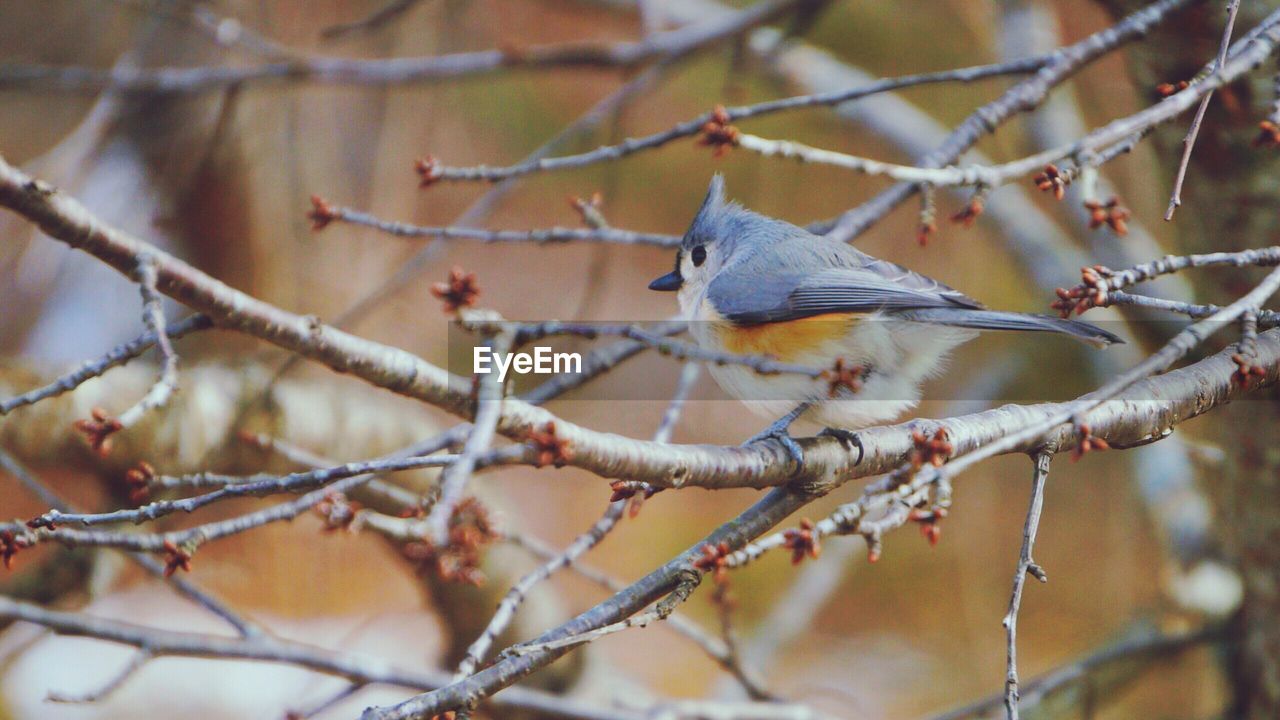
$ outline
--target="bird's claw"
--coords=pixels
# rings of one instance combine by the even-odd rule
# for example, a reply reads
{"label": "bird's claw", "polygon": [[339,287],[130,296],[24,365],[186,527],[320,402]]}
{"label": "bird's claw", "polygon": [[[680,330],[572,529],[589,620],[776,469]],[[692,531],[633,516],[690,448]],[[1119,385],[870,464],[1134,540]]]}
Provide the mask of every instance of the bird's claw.
{"label": "bird's claw", "polygon": [[855,467],[862,462],[864,454],[864,448],[859,434],[849,430],[841,428],[827,427],[820,432],[818,436],[829,436],[838,439],[846,448],[851,449],[855,448],[859,451],[857,459],[854,463]]}
{"label": "bird's claw", "polygon": [[804,453],[802,448],[788,432],[788,425],[774,424],[742,443],[743,447],[771,439],[778,441],[784,448],[798,469],[804,465]]}

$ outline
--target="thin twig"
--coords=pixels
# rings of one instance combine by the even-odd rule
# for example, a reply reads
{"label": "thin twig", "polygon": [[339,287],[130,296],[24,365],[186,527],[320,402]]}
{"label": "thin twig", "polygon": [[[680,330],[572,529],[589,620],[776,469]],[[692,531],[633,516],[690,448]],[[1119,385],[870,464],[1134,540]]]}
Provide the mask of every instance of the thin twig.
{"label": "thin twig", "polygon": [[[1196,319],[1208,317],[1220,311],[1222,306],[1210,304],[1196,304],[1169,300],[1119,291],[1109,291],[1104,306],[1130,305],[1146,307],[1183,315]],[[1271,329],[1280,326],[1280,312],[1269,310],[1258,310],[1256,314],[1259,329]]]}
{"label": "thin twig", "polygon": [[[1210,90],[1204,94],[1188,131],[1183,141],[1183,151],[1176,174],[1169,204],[1164,217],[1165,221],[1171,221],[1177,207],[1181,206],[1181,193],[1185,177],[1200,127],[1214,92]],[[1230,45],[1230,41],[1241,0],[1229,0],[1227,21],[1223,33],[1218,54],[1210,71],[1212,73],[1218,73],[1225,62]]]}
{"label": "thin twig", "polygon": [[[563,551],[556,554],[539,567],[520,578],[504,596],[485,629],[469,647],[455,674],[455,679],[471,675],[498,636],[508,627],[518,608],[532,588],[562,568],[573,565],[577,559],[584,555],[601,542],[622,517],[629,501],[622,499],[609,504],[603,516],[586,531],[573,540]],[[667,442],[679,417],[680,411],[698,375],[698,365],[687,364],[675,393],[670,401],[654,437],[655,442]]]}
{"label": "thin twig", "polygon": [[161,356],[162,364],[160,376],[143,398],[117,418],[121,429],[132,427],[148,412],[164,407],[177,390],[178,374],[177,364],[178,358],[165,331],[166,324],[163,309],[163,300],[155,288],[158,278],[156,259],[148,254],[140,256],[136,276],[143,302],[143,318],[150,332],[156,339],[156,346]]}
{"label": "thin twig", "polygon": [[[480,456],[488,451],[496,434],[497,425],[502,415],[502,406],[505,387],[498,373],[492,372],[476,376],[476,411],[472,429],[457,461],[447,466],[439,481],[440,493],[427,518],[430,539],[436,548],[444,548],[449,542],[449,525],[462,498],[467,484]],[[514,333],[508,330],[496,333],[488,343],[493,352],[503,354],[510,352],[514,339]]]}
{"label": "thin twig", "polygon": [[[160,334],[149,331],[139,337],[112,350],[100,358],[86,362],[80,367],[46,385],[23,394],[0,402],[0,417],[20,407],[28,406],[73,390],[85,382],[142,355],[155,344]],[[197,314],[174,323],[164,329],[163,334],[172,341],[192,333],[210,328],[214,325],[208,316]]]}
{"label": "thin twig", "polygon": [[334,221],[372,228],[395,236],[447,240],[467,240],[485,243],[516,243],[551,244],[575,242],[586,242],[628,245],[648,245],[660,247],[677,247],[681,241],[678,236],[630,231],[613,228],[590,229],[555,227],[528,231],[506,230],[488,230],[459,226],[433,227],[380,219],[371,214],[346,207],[323,203],[323,210],[313,211],[313,217],[319,216]]}
{"label": "thin twig", "polygon": [[[589,110],[526,156],[525,163],[549,156],[571,141],[593,130],[638,94],[651,90],[680,59],[675,58],[670,61],[658,63],[623,85],[595,104]],[[360,298],[333,321],[336,327],[347,327],[357,322],[382,303],[419,278],[440,251],[440,240],[435,240],[419,250],[398,269],[395,274],[379,287]],[[471,204],[454,222],[453,227],[467,227],[480,222],[489,215],[502,199],[519,185],[518,178],[509,178],[500,182]]]}
{"label": "thin twig", "polygon": [[701,575],[695,571],[687,570],[672,592],[655,604],[651,610],[633,615],[618,622],[580,633],[563,637],[513,646],[504,651],[504,656],[518,656],[564,649],[594,641],[603,637],[633,628],[643,628],[656,621],[666,620],[679,604],[687,600],[700,583]]}
{"label": "thin twig", "polygon": [[472,675],[499,635],[504,632],[514,618],[516,611],[533,587],[562,568],[573,565],[576,560],[604,539],[624,514],[627,504],[627,500],[620,500],[609,504],[603,516],[586,531],[573,540],[566,548],[537,568],[521,577],[508,591],[501,600],[496,611],[483,631],[468,648],[454,675],[455,680]]}
{"label": "thin twig", "polygon": [[[728,650],[723,642],[706,631],[693,619],[674,611],[666,620],[665,625],[694,643],[705,653],[729,672],[734,672]],[[627,584],[608,575],[595,567],[576,561],[568,566],[574,573],[612,593],[616,593],[627,589]],[[506,532],[502,539],[547,562],[560,556],[561,551],[527,535]],[[754,690],[766,695],[765,688],[757,684]],[[754,677],[743,677],[743,681],[753,681]]]}
{"label": "thin twig", "polygon": [[1032,553],[1043,505],[1045,487],[1052,453],[1042,452],[1034,456],[1035,469],[1033,477],[1031,495],[1023,532],[1023,539],[1019,560],[1014,576],[1009,608],[1003,622],[1007,638],[1007,667],[1005,685],[1005,706],[1008,720],[1017,720],[1019,716],[1019,680],[1017,668],[1017,622],[1025,580],[1028,573],[1042,582],[1047,582],[1047,577],[1042,569],[1033,560]]}
{"label": "thin twig", "polygon": [[[1055,51],[1050,61],[1036,74],[1012,86],[998,98],[974,111],[954,130],[938,148],[921,159],[918,166],[940,168],[954,162],[966,151],[1004,122],[1018,113],[1032,109],[1047,96],[1049,90],[1073,77],[1083,67],[1130,41],[1144,36],[1154,27],[1182,8],[1192,4],[1192,0],[1159,0],[1127,16],[1112,26],[1093,34],[1074,44]],[[871,200],[847,212],[822,229],[829,236],[844,241],[856,237],[918,191],[919,185],[903,183],[882,192]]]}
{"label": "thin twig", "polygon": [[[263,631],[259,626],[234,611],[222,601],[188,580],[174,576],[166,576],[164,563],[144,554],[128,552],[126,556],[153,576],[164,580],[173,586],[176,591],[225,621],[243,637],[259,636]],[[51,508],[64,512],[76,512],[76,508],[61,498],[34,474],[4,449],[0,447],[0,466]]]}
{"label": "thin twig", "polygon": [[628,138],[618,144],[602,146],[579,154],[531,159],[509,166],[482,166],[460,167],[437,165],[431,175],[433,181],[496,181],[538,173],[580,168],[599,163],[618,160],[639,152],[655,149],[674,141],[701,134],[708,122],[735,122],[798,109],[839,105],[878,94],[921,85],[954,82],[971,82],[983,79],[1037,72],[1051,56],[1041,56],[1008,62],[909,75],[879,80],[861,86],[830,92],[807,94],[708,112],[659,132],[636,138]]}
{"label": "thin twig", "polygon": [[[235,497],[257,497],[308,490],[359,475],[388,473],[432,467],[449,467],[458,463],[461,455],[445,455],[391,457],[350,463],[281,476],[269,474],[249,476],[232,476],[203,473],[181,477],[156,477],[150,484],[158,488],[203,487],[216,486],[218,490],[186,498],[155,501],[137,508],[90,514],[66,513],[52,509],[31,522],[37,526],[72,525],[90,526],[117,523],[144,523],[177,512],[192,513],[211,504]],[[519,448],[506,448],[475,459],[474,467],[485,467],[512,462],[521,458],[524,452]]]}
{"label": "thin twig", "polygon": [[[902,200],[888,200],[888,193],[903,194],[903,200],[923,184],[938,186],[978,186],[997,187],[1014,179],[1040,171],[1047,165],[1078,156],[1091,156],[1090,167],[1130,151],[1134,143],[1155,126],[1173,119],[1190,108],[1195,100],[1255,69],[1274,49],[1280,38],[1280,10],[1269,16],[1242,41],[1230,47],[1223,65],[1200,82],[1146,109],[1116,120],[1078,140],[1016,160],[996,165],[943,166],[926,160],[915,166],[888,163],[813,147],[791,141],[777,141],[739,133],[730,144],[765,155],[795,159],[805,162],[828,164],[865,174],[886,176],[904,182],[899,187],[911,189],[895,193],[896,188],[883,195],[889,204],[875,219]],[[859,210],[849,212],[826,233],[845,240],[846,227]],[[870,207],[878,201],[874,199],[862,208]]]}
{"label": "thin twig", "polygon": [[[247,660],[285,664],[347,679],[359,684],[381,684],[424,690],[437,687],[448,681],[447,674],[400,669],[380,659],[371,659],[296,642],[283,640],[264,634],[249,638],[164,630],[72,612],[51,610],[0,595],[0,620],[23,621],[40,625],[62,635],[94,638],[147,650],[155,657],[194,657],[227,660]],[[537,710],[565,718],[584,720],[642,720],[639,713],[593,706],[530,688],[513,687],[491,700],[496,706]]]}

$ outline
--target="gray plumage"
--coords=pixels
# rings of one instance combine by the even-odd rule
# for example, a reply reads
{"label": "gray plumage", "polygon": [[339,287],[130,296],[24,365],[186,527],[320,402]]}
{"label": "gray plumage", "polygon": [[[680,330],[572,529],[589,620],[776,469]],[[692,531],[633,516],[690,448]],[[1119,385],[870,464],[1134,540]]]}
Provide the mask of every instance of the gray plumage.
{"label": "gray plumage", "polygon": [[720,314],[740,326],[779,322],[835,313],[879,313],[902,320],[982,330],[1053,331],[1097,346],[1123,342],[1118,336],[1087,323],[1048,316],[987,310],[981,303],[935,280],[888,261],[877,259],[848,245],[816,235],[784,221],[766,217],[725,200],[722,178],[718,175],[712,181],[710,190],[682,243],[685,253],[700,245],[718,244],[721,257],[729,258],[707,287],[707,298]]}

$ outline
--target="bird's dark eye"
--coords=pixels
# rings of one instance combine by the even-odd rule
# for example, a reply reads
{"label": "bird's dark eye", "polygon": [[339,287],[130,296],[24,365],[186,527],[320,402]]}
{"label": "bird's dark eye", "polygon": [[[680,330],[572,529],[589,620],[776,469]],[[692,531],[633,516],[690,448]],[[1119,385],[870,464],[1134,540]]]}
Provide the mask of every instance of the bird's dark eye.
{"label": "bird's dark eye", "polygon": [[704,246],[699,245],[693,248],[691,252],[691,259],[695,267],[700,267],[705,262],[707,254],[706,250]]}

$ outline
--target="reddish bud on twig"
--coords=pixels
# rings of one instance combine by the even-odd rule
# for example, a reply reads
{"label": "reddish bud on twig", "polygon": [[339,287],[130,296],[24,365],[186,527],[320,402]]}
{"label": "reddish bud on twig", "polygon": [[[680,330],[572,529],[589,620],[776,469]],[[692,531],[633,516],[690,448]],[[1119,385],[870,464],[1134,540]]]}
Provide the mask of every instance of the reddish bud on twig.
{"label": "reddish bud on twig", "polygon": [[51,530],[56,530],[57,528],[56,522],[47,518],[44,516],[38,516],[27,521],[25,524],[28,528],[34,529],[43,528],[47,528]]}
{"label": "reddish bud on twig", "polygon": [[910,463],[913,469],[917,470],[927,463],[937,468],[944,464],[954,450],[953,446],[949,441],[948,434],[945,428],[938,428],[932,437],[927,436],[919,430],[912,430],[912,439],[914,446],[910,456]]}
{"label": "reddish bud on twig", "polygon": [[922,536],[928,541],[931,546],[936,546],[940,539],[942,531],[940,521],[947,516],[947,509],[939,507],[931,510],[912,509],[908,516],[908,520],[918,523]]}
{"label": "reddish bud on twig", "polygon": [[447,281],[434,283],[431,288],[431,294],[443,301],[445,313],[453,313],[463,307],[473,306],[480,293],[480,289],[476,281],[476,273],[466,273],[460,266],[455,266],[450,271]]}
{"label": "reddish bud on twig", "polygon": [[73,424],[74,429],[84,435],[91,448],[101,457],[106,457],[110,452],[112,445],[111,436],[123,429],[123,425],[116,419],[110,416],[104,408],[96,407],[91,410],[91,419],[76,420]]}
{"label": "reddish bud on twig", "polygon": [[1105,225],[1110,226],[1115,233],[1120,236],[1128,235],[1126,220],[1130,217],[1130,211],[1119,204],[1118,198],[1113,197],[1105,203],[1094,201],[1086,201],[1083,206],[1090,211],[1089,229],[1093,230]]}
{"label": "reddish bud on twig", "polygon": [[983,196],[979,194],[975,194],[964,208],[952,215],[950,219],[954,223],[959,224],[966,228],[972,227],[978,218],[983,214],[985,208]]}
{"label": "reddish bud on twig", "polygon": [[547,424],[543,430],[532,430],[528,435],[528,440],[535,451],[534,466],[539,468],[548,465],[553,465],[558,468],[562,467],[572,459],[573,453],[570,441],[557,436],[555,424],[552,420]]}
{"label": "reddish bud on twig", "polygon": [[463,499],[456,507],[450,519],[448,541],[444,547],[438,548],[425,541],[406,543],[401,549],[403,555],[416,564],[419,573],[433,572],[441,579],[478,586],[484,583],[486,578],[479,568],[485,547],[501,536],[486,509],[474,496]]}
{"label": "reddish bud on twig", "polygon": [[332,205],[318,195],[311,195],[310,199],[312,204],[312,208],[307,214],[307,218],[312,221],[312,231],[319,231],[325,228],[334,220],[340,218],[340,213],[334,209]]}
{"label": "reddish bud on twig", "polygon": [[22,538],[17,536],[11,531],[0,531],[0,558],[6,570],[11,570],[13,566],[13,560],[18,551],[27,547],[27,542]]}
{"label": "reddish bud on twig", "polygon": [[603,196],[601,192],[597,190],[590,195],[589,199],[571,195],[567,197],[570,207],[579,213],[584,223],[591,225],[598,214],[603,202]]}
{"label": "reddish bud on twig", "polygon": [[134,467],[125,472],[125,482],[129,489],[129,495],[131,502],[140,505],[150,499],[150,483],[155,477],[154,467],[146,461],[141,461]]}
{"label": "reddish bud on twig", "polygon": [[1056,200],[1062,200],[1065,195],[1065,187],[1069,183],[1069,179],[1060,172],[1056,165],[1052,164],[1047,164],[1041,174],[1032,178],[1038,189],[1044,192],[1051,192]]}
{"label": "reddish bud on twig", "polygon": [[437,160],[434,156],[429,155],[424,158],[416,160],[414,164],[415,171],[420,177],[419,188],[426,188],[432,185],[439,180],[442,174],[440,167]]}
{"label": "reddish bud on twig", "polygon": [[1069,288],[1058,288],[1056,292],[1058,299],[1051,304],[1052,308],[1058,310],[1061,317],[1068,318],[1072,313],[1081,314],[1094,307],[1101,307],[1107,305],[1109,292],[1107,281],[1115,272],[1101,265],[1082,267],[1082,284]]}
{"label": "reddish bud on twig", "polygon": [[698,141],[699,145],[714,147],[713,157],[720,157],[737,144],[740,133],[738,129],[730,124],[730,118],[725,108],[717,105],[713,111],[710,119],[704,124]]}
{"label": "reddish bud on twig", "polygon": [[929,240],[937,231],[937,223],[931,221],[919,224],[916,238],[919,245],[923,247],[927,245]]}
{"label": "reddish bud on twig", "polygon": [[1238,366],[1236,371],[1232,372],[1232,382],[1243,388],[1247,388],[1254,379],[1260,380],[1266,376],[1266,369],[1260,366],[1253,365],[1251,359],[1240,353],[1234,353],[1231,359]]}
{"label": "reddish bud on twig", "polygon": [[801,519],[798,528],[789,529],[784,532],[784,546],[792,551],[792,565],[798,565],[807,557],[814,559],[818,558],[821,552],[820,541],[815,532],[815,525],[812,520],[806,517]]}
{"label": "reddish bud on twig", "polygon": [[726,582],[728,569],[727,562],[728,557],[731,553],[729,546],[726,542],[722,542],[715,546],[708,544],[701,548],[703,555],[694,562],[694,568],[712,574],[713,580],[717,583]]}
{"label": "reddish bud on twig", "polygon": [[611,503],[623,500],[630,500],[628,507],[628,516],[634,518],[639,514],[645,500],[658,493],[661,489],[644,482],[619,480],[611,483],[610,487],[612,491],[609,501]]}
{"label": "reddish bud on twig", "polygon": [[324,531],[328,533],[341,529],[354,531],[359,529],[355,522],[359,515],[359,511],[364,507],[360,503],[349,499],[341,492],[330,492],[318,503],[312,509],[325,523]]}
{"label": "reddish bud on twig", "polygon": [[864,535],[867,545],[867,558],[868,562],[873,564],[878,562],[882,555],[882,544],[879,536],[868,535]]}
{"label": "reddish bud on twig", "polygon": [[1189,82],[1185,80],[1174,83],[1167,82],[1158,84],[1155,89],[1157,94],[1161,97],[1168,97],[1189,87]]}
{"label": "reddish bud on twig", "polygon": [[163,573],[165,577],[170,577],[179,569],[190,573],[192,557],[190,553],[180,548],[171,540],[166,540],[163,547],[166,555],[165,564]]}
{"label": "reddish bud on twig", "polygon": [[1073,462],[1077,461],[1086,454],[1096,450],[1098,451],[1110,449],[1108,442],[1102,438],[1093,436],[1089,424],[1082,422],[1079,426],[1080,439],[1076,447],[1072,452],[1071,458]]}
{"label": "reddish bud on twig", "polygon": [[612,493],[609,499],[610,503],[616,502],[620,500],[632,498],[642,491],[643,482],[618,480],[611,483],[610,486]]}

